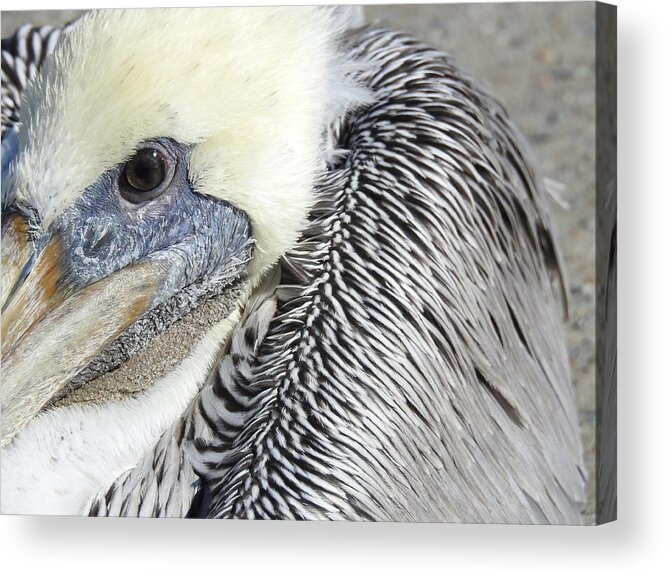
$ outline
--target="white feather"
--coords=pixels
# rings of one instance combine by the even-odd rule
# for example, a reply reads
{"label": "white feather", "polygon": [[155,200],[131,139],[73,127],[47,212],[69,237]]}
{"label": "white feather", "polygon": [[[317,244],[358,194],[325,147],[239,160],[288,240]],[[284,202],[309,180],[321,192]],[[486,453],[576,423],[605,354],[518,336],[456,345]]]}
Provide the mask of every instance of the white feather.
{"label": "white feather", "polygon": [[44,412],[24,427],[9,446],[2,451],[0,485],[0,513],[7,514],[81,515],[89,500],[104,486],[108,486],[122,473],[135,466],[140,457],[154,445],[162,434],[182,413],[200,388],[239,317],[237,310],[211,330],[179,367],[138,397],[102,405],[76,405]]}
{"label": "white feather", "polygon": [[106,170],[128,158],[144,139],[162,136],[193,145],[189,171],[196,192],[221,198],[249,214],[257,247],[250,271],[260,273],[294,243],[312,200],[312,183],[322,167],[321,139],[332,109],[348,106],[366,95],[354,89],[343,60],[336,57],[338,37],[353,16],[330,8],[293,7],[288,8],[104,10],[88,13],[62,39],[38,80],[27,89],[19,137],[20,159],[12,175],[18,197],[37,207],[45,227]]}

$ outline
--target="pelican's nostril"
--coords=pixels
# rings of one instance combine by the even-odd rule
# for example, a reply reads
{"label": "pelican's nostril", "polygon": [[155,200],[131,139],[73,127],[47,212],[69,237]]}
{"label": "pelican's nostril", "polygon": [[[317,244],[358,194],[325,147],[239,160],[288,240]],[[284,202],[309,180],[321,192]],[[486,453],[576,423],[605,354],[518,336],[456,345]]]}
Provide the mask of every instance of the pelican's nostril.
{"label": "pelican's nostril", "polygon": [[104,254],[108,251],[111,244],[112,236],[110,230],[104,229],[102,233],[96,237],[95,236],[91,242],[86,242],[84,245],[84,249],[86,256],[94,258]]}
{"label": "pelican's nostril", "polygon": [[95,218],[90,218],[81,230],[76,231],[71,235],[78,236],[78,240],[74,243],[79,245],[74,250],[78,255],[90,260],[94,259],[98,260],[109,255],[111,248],[113,237],[113,231],[104,220]]}

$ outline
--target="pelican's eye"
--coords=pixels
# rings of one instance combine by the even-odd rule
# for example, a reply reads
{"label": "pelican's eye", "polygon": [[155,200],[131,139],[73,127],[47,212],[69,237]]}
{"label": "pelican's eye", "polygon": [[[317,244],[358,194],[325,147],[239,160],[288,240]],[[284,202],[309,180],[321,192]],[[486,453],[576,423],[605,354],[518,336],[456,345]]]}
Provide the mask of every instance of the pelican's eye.
{"label": "pelican's eye", "polygon": [[118,187],[123,198],[132,203],[137,204],[151,200],[161,195],[171,182],[175,169],[175,161],[169,154],[157,147],[147,147],[139,150],[124,166],[119,175]]}

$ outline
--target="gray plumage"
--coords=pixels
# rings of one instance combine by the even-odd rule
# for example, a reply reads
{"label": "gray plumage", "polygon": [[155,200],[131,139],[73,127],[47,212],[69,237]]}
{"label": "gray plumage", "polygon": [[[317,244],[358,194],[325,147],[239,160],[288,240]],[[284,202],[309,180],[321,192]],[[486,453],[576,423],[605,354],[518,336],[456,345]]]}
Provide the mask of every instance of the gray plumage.
{"label": "gray plumage", "polygon": [[[316,186],[316,202],[299,242],[248,303],[242,320],[209,380],[185,413],[135,467],[99,493],[88,510],[91,515],[123,515],[471,522],[579,523],[584,489],[584,473],[574,398],[568,368],[563,323],[565,292],[543,188],[533,171],[522,139],[500,105],[446,56],[400,33],[367,29],[348,37],[346,51],[359,63],[360,81],[374,91],[375,102],[336,121],[331,130],[341,151]],[[5,61],[3,42],[3,127],[5,122]]]}
{"label": "gray plumage", "polygon": [[45,58],[52,53],[61,34],[69,29],[69,25],[61,28],[48,26],[36,27],[26,23],[18,29],[12,37],[2,39],[1,68],[2,135],[4,139],[6,129],[12,128],[18,124],[20,117],[21,96],[30,81],[36,77]]}

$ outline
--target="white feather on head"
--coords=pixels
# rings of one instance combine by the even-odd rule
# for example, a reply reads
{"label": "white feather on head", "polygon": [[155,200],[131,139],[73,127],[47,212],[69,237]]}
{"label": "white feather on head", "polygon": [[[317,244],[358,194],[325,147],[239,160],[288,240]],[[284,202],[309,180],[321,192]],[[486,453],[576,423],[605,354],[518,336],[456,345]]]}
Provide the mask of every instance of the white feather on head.
{"label": "white feather on head", "polygon": [[196,192],[218,197],[245,211],[251,220],[256,247],[250,273],[256,277],[294,244],[312,200],[312,185],[322,166],[322,134],[333,109],[342,109],[367,98],[363,90],[356,88],[337,53],[337,39],[347,24],[344,14],[332,8],[312,7],[101,10],[86,14],[62,40],[38,80],[27,91],[19,137],[20,157],[13,174],[17,196],[36,207],[46,227],[106,170],[129,158],[140,142],[162,135],[193,146],[188,173]]}
{"label": "white feather on head", "polygon": [[[325,164],[327,125],[348,108],[369,101],[369,93],[353,83],[354,68],[338,50],[338,38],[349,25],[359,25],[359,9],[298,7],[292,8],[105,10],[87,13],[61,40],[36,81],[27,89],[19,135],[19,159],[8,175],[17,198],[35,206],[45,228],[105,171],[129,158],[141,141],[163,135],[193,146],[189,170],[195,192],[219,197],[245,211],[251,220],[257,249],[249,271],[253,282],[296,240],[313,198],[313,182]],[[2,455],[2,511],[81,514],[88,499],[124,471],[133,467],[197,393],[238,317],[234,314],[210,330],[181,366],[136,398],[56,409],[42,413],[29,422]]]}

